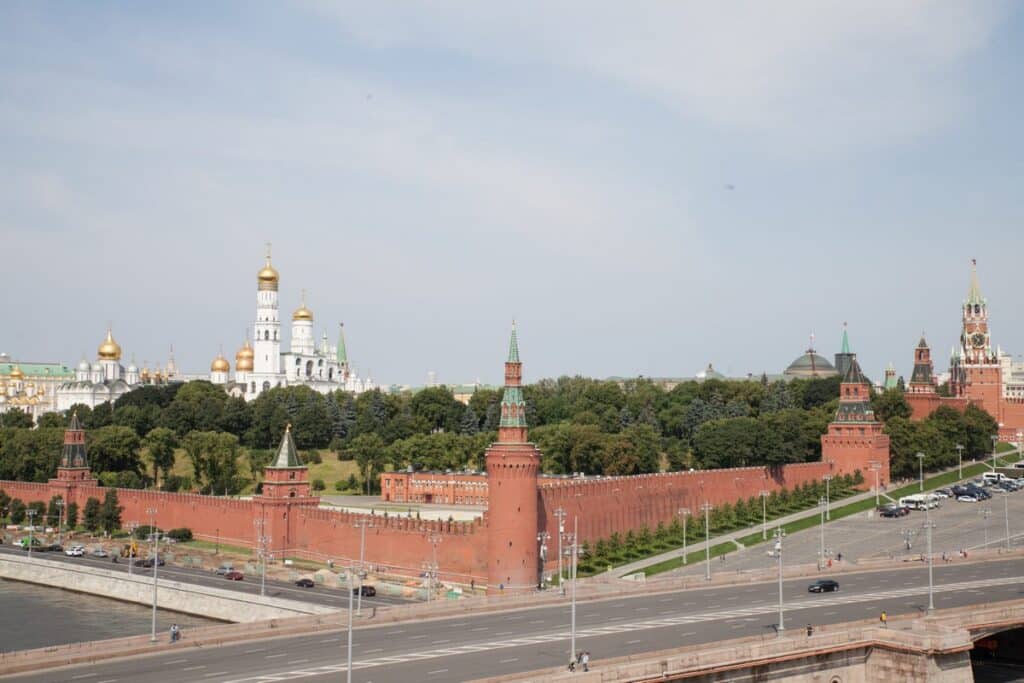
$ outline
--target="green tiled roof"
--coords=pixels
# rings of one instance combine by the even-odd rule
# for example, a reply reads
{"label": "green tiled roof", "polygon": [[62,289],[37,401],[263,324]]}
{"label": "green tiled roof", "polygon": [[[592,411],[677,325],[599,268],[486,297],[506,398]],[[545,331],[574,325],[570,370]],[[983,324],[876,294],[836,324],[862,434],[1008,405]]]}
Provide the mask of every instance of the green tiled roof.
{"label": "green tiled roof", "polygon": [[972,263],[969,292],[968,294],[967,303],[972,304],[981,304],[986,303],[981,293],[977,277],[976,266],[976,261],[972,258]]}
{"label": "green tiled roof", "polygon": [[509,351],[507,362],[520,362],[515,321],[513,319]]}
{"label": "green tiled roof", "polygon": [[268,467],[273,468],[295,468],[303,466],[298,454],[291,432],[291,428],[289,424],[283,437],[276,456]]}
{"label": "green tiled roof", "polygon": [[341,323],[339,327],[339,338],[337,347],[336,360],[341,365],[347,364],[347,352],[345,344],[343,329],[343,323]]}
{"label": "green tiled roof", "polygon": [[851,354],[846,324],[844,323],[843,333],[841,347],[841,354]]}
{"label": "green tiled roof", "polygon": [[41,378],[46,378],[50,377],[59,378],[73,378],[75,373],[67,367],[58,363],[36,363],[29,362],[25,363],[0,363],[0,375],[10,375],[15,367],[19,367],[26,377]]}

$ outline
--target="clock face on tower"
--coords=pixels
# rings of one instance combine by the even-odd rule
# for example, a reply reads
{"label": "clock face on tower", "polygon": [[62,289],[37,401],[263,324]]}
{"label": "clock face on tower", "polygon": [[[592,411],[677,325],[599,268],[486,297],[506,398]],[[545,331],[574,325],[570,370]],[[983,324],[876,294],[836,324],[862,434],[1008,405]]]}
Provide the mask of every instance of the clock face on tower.
{"label": "clock face on tower", "polygon": [[982,348],[985,344],[985,335],[979,332],[977,332],[972,335],[971,340],[972,343],[975,348]]}

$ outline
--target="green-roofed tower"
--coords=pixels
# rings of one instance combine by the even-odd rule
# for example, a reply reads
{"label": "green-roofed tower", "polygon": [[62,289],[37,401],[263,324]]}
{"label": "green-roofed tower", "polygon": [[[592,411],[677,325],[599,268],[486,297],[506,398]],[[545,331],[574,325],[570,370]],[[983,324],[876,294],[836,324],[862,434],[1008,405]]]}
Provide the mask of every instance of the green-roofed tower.
{"label": "green-roofed tower", "polygon": [[838,374],[841,378],[845,376],[856,356],[851,350],[847,327],[847,325],[844,321],[840,352],[834,355],[834,366]]}
{"label": "green-roofed tower", "polygon": [[505,385],[503,397],[501,403],[501,416],[499,426],[499,442],[506,443],[525,443],[527,439],[526,405],[523,397],[521,385],[521,363],[519,359],[519,354],[516,327],[513,320],[508,356],[505,366]]}
{"label": "green-roofed tower", "polygon": [[347,351],[344,336],[344,323],[339,323],[339,335],[336,353],[336,359],[341,369],[347,373],[348,368]]}
{"label": "green-roofed tower", "polygon": [[261,495],[265,498],[310,498],[310,487],[308,479],[308,469],[302,462],[291,431],[291,425],[288,424],[275,456],[264,469],[264,478]]}

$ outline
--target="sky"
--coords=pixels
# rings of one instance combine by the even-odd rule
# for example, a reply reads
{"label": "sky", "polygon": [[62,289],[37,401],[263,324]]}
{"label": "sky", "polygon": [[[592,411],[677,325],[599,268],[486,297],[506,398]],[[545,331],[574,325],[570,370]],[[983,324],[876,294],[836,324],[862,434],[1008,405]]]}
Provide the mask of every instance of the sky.
{"label": "sky", "polygon": [[555,376],[691,376],[709,364],[729,375],[780,371],[815,338],[819,353],[837,352],[844,322],[866,372],[877,379],[890,361],[908,378],[917,339],[925,331],[941,371],[959,334],[959,310],[975,257],[996,343],[1016,355],[1024,352],[1019,266],[1024,247],[1024,142],[1021,135],[1024,8],[1012,2],[661,2],[308,2],[105,3],[9,2],[0,4],[0,347],[17,359],[75,362],[94,356],[109,323],[128,360],[164,361],[171,343],[184,370],[204,373],[220,348],[232,360],[255,316],[255,275],[271,242],[285,325],[305,288],[318,335],[344,322],[350,362],[380,383],[422,384],[432,370],[439,381],[500,383],[510,324],[516,318],[526,381]]}

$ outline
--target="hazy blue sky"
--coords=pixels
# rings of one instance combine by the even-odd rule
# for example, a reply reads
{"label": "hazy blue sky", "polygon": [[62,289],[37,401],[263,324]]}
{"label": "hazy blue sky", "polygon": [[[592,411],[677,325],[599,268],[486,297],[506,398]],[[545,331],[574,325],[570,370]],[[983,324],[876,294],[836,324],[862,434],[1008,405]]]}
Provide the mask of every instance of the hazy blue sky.
{"label": "hazy blue sky", "polygon": [[889,360],[908,376],[917,336],[925,329],[944,371],[967,287],[969,258],[977,257],[996,343],[1024,353],[1020,266],[1024,248],[1024,146],[1021,135],[1024,14],[1014,2],[931,2],[605,3],[580,2],[140,3],[5,2],[0,7],[0,296],[3,314],[0,349],[22,359],[92,359],[109,319],[127,355],[152,362],[173,342],[186,370],[206,370],[220,343],[232,358],[255,314],[255,278],[267,240],[273,242],[285,322],[306,288],[319,333],[344,320],[352,363],[381,382],[422,383],[430,369],[443,381],[500,381],[510,319],[517,317],[527,380],[556,375],[693,375],[710,361],[727,374],[782,370],[816,333],[820,352],[835,352],[845,320],[866,371],[877,378]]}

